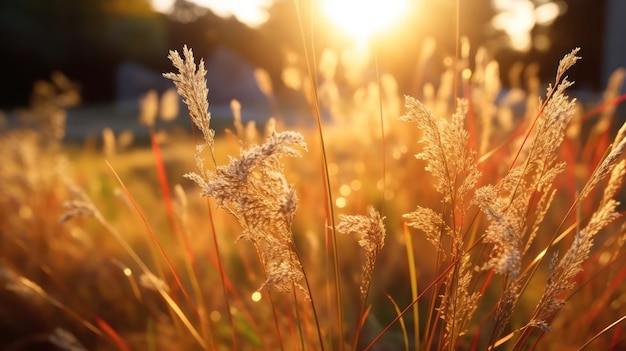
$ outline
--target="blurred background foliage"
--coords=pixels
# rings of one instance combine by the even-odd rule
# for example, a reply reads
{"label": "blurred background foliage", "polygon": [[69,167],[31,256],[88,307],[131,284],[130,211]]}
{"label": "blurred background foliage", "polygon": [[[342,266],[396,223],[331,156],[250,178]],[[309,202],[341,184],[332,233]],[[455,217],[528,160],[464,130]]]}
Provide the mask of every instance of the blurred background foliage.
{"label": "blurred background foliage", "polygon": [[[284,87],[280,75],[290,54],[302,55],[302,40],[293,0],[273,0],[266,9],[267,20],[261,24],[249,25],[234,16],[221,17],[208,8],[186,0],[175,0],[167,13],[157,12],[149,0],[61,0],[49,1],[27,0],[4,0],[0,5],[0,35],[3,43],[0,54],[4,85],[12,87],[0,95],[0,107],[25,106],[34,81],[49,78],[52,71],[59,70],[81,85],[80,93],[86,103],[109,101],[115,97],[115,72],[122,62],[136,62],[160,73],[168,69],[167,50],[180,48],[185,44],[193,47],[199,57],[209,58],[218,47],[228,47],[252,65],[267,71],[278,94]],[[538,63],[542,70],[539,74],[547,81],[552,75],[552,64],[573,47],[584,47],[585,65],[581,72],[576,72],[578,86],[598,90],[603,88],[601,65],[603,52],[604,22],[607,1],[574,0],[557,2],[562,12],[547,26],[535,25],[530,34],[539,43],[518,51],[512,48],[504,30],[495,28],[492,22],[501,1],[481,0],[462,0],[457,15],[454,0],[437,1],[410,1],[406,16],[396,22],[392,29],[378,33],[372,39],[382,70],[395,76],[402,93],[411,93],[415,65],[425,38],[435,38],[438,58],[454,55],[455,25],[458,15],[460,34],[469,38],[473,51],[479,46],[486,46],[499,62],[505,85],[508,69],[517,61]],[[345,48],[351,39],[325,20],[319,2],[299,1],[306,37],[315,39],[318,58],[324,48]],[[316,21],[313,27],[308,20],[311,10]],[[437,64],[443,60],[433,60]]]}

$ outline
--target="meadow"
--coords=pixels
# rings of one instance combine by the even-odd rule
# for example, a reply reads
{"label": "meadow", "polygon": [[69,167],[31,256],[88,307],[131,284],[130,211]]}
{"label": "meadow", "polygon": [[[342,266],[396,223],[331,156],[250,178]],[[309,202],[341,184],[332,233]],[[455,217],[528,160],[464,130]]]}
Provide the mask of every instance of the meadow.
{"label": "meadow", "polygon": [[329,51],[320,63],[319,72],[290,70],[291,79],[309,100],[310,126],[294,126],[270,115],[265,126],[242,120],[240,103],[232,102],[232,123],[214,125],[203,65],[188,47],[170,52],[172,72],[164,75],[175,83],[191,121],[184,132],[158,129],[155,118],[173,118],[176,98],[148,96],[142,100],[140,117],[149,138],[140,142],[106,131],[97,143],[63,143],[64,110],[76,100],[76,93],[61,76],[40,84],[30,109],[22,113],[30,128],[12,128],[1,135],[0,188],[0,336],[2,350],[539,350],[616,350],[626,347],[626,337],[622,329],[626,308],[626,227],[621,216],[622,183],[625,172],[626,127],[621,126],[614,115],[624,71],[617,71],[602,100],[584,105],[567,95],[573,84],[566,72],[580,59],[575,48],[554,65],[555,79],[546,85],[529,73],[523,87],[502,91],[497,64],[480,48],[470,68],[468,50],[450,61],[437,86],[425,83],[419,97],[400,97],[392,77],[381,75],[348,92],[333,81],[337,58]]}

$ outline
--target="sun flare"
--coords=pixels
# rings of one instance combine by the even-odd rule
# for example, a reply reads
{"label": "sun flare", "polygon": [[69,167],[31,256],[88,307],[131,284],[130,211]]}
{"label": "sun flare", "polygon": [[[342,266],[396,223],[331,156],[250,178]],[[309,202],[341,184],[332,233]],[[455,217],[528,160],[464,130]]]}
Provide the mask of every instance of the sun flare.
{"label": "sun flare", "polygon": [[373,34],[389,28],[405,13],[408,7],[408,0],[327,0],[323,0],[322,4],[324,14],[333,25],[346,34],[358,41],[367,41]]}

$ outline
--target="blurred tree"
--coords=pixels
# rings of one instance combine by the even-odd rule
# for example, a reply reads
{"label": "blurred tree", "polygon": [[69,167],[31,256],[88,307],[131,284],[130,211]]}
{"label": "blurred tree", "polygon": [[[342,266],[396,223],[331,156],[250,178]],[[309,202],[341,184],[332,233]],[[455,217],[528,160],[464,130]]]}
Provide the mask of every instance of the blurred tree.
{"label": "blurred tree", "polygon": [[[172,16],[154,13],[148,0],[2,0],[0,4],[0,63],[4,69],[4,80],[12,87],[0,95],[0,108],[26,104],[34,81],[38,79],[48,79],[52,71],[60,70],[70,78],[81,83],[84,100],[90,102],[111,100],[114,96],[114,79],[117,66],[123,61],[134,61],[159,72],[171,69],[166,57],[169,49],[180,49],[185,43],[193,48],[198,57],[209,58],[217,45],[229,47],[250,63],[267,71],[278,95],[283,88],[280,76],[288,53],[295,53],[301,57],[300,64],[304,67],[301,24],[308,49],[315,50],[314,56],[318,61],[324,47],[340,51],[349,45],[349,38],[326,21],[317,0],[275,0],[268,9],[270,19],[258,28],[251,28],[234,18],[220,18],[207,9],[187,0],[176,0]],[[457,13],[456,4],[460,5],[458,13],[460,34],[469,37],[472,48],[471,58],[479,45],[488,45],[500,63],[503,78],[514,61],[539,62],[548,80],[555,62],[573,47],[582,46],[586,64],[574,69],[585,69],[584,73],[576,75],[579,84],[598,89],[602,45],[604,0],[567,0],[568,11],[556,20],[546,33],[534,33],[548,36],[553,44],[550,50],[521,53],[491,45],[500,34],[489,27],[493,12],[490,0],[442,0],[438,1],[411,1],[406,17],[396,23],[394,29],[378,34],[374,39],[381,71],[394,75],[398,81],[401,93],[415,94],[416,63],[425,39],[431,37],[437,41],[437,55],[432,62],[440,66],[444,56],[455,55]],[[437,79],[441,67],[433,66],[430,79]],[[340,65],[337,80],[342,81]],[[300,18],[295,6],[296,2],[300,9]]]}
{"label": "blurred tree", "polygon": [[216,22],[214,27],[216,32],[219,33],[218,39],[220,44],[233,50],[252,65],[260,68],[264,70],[269,74],[274,89],[282,89],[283,85],[281,77],[281,73],[285,63],[285,53],[281,44],[280,36],[272,36],[252,28],[239,21],[234,17],[230,17]]}
{"label": "blurred tree", "polygon": [[[566,1],[555,1],[561,7],[563,12],[550,24],[544,26],[534,25],[530,34],[532,42],[529,51],[517,51],[504,44],[502,40],[503,32],[494,32],[493,28],[488,27],[486,44],[500,64],[502,77],[506,84],[508,70],[516,62],[521,62],[525,64],[538,63],[540,79],[544,82],[551,81],[554,77],[554,69],[561,58],[575,47],[581,47],[580,54],[583,58],[583,63],[574,66],[569,74],[576,83],[575,88],[580,89],[598,90],[603,89],[602,82],[602,56],[605,43],[605,16],[607,8],[607,0],[570,0]],[[533,0],[534,7],[548,2],[541,1]]]}
{"label": "blurred tree", "polygon": [[80,79],[86,100],[103,100],[111,97],[112,82],[110,77],[114,75],[115,63],[123,59],[151,62],[156,57],[160,58],[167,49],[167,34],[164,19],[153,11],[148,0],[53,0],[49,1],[27,0],[3,0],[0,4],[0,37],[2,41],[0,56],[0,63],[5,69],[5,81],[9,81],[13,86],[10,92],[0,95],[0,106],[25,105],[34,80],[47,79],[52,71],[60,70],[72,78]]}
{"label": "blurred tree", "polygon": [[118,66],[125,61],[132,61],[158,72],[172,70],[167,55],[170,49],[181,49],[185,44],[193,48],[197,57],[209,58],[217,45],[229,47],[253,65],[265,69],[270,75],[275,86],[283,83],[279,79],[284,57],[278,48],[276,39],[268,37],[233,18],[221,18],[205,8],[186,0],[176,0],[171,16],[154,12],[148,0],[51,0],[43,2],[36,0],[5,0],[0,3],[0,37],[4,45],[0,46],[0,66],[5,67],[4,82],[9,82],[12,88],[0,96],[0,108],[27,105],[33,82],[42,79],[49,79],[50,73],[57,70],[64,73],[71,79],[79,82],[83,99],[87,103],[111,101],[115,96],[115,79]]}

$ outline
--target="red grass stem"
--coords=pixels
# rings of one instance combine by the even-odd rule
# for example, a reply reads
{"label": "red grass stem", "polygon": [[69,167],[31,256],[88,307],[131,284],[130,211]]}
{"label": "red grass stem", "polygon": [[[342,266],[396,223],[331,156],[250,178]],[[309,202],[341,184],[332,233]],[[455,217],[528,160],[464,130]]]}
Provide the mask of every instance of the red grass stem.
{"label": "red grass stem", "polygon": [[224,300],[226,307],[230,325],[231,327],[231,337],[233,349],[237,351],[237,339],[235,331],[236,331],[233,318],[231,311],[230,304],[227,292],[226,285],[226,280],[224,270],[222,265],[220,252],[214,220],[210,203],[210,202],[207,198],[207,207],[209,215],[212,237],[216,252],[216,261],[220,277],[222,284],[221,283],[224,296]]}

